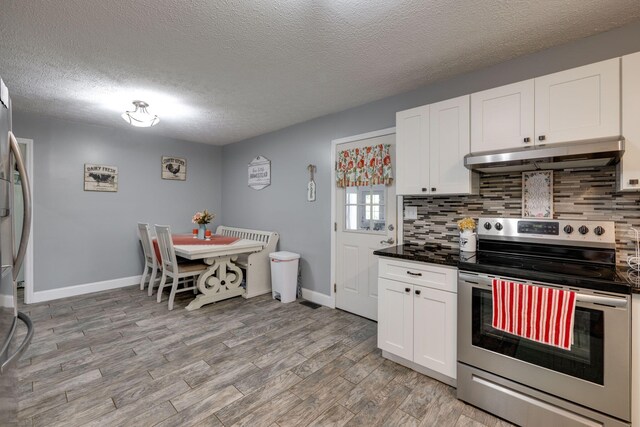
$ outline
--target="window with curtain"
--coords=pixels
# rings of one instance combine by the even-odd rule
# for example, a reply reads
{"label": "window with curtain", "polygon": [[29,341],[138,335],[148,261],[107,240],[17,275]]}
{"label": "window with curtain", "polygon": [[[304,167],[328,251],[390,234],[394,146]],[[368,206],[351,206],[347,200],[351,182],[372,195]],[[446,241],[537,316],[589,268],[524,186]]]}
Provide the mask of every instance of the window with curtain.
{"label": "window with curtain", "polygon": [[368,186],[381,184],[386,185],[390,185],[393,180],[389,144],[379,144],[372,146],[344,150],[338,153],[338,159],[336,163],[336,182],[338,187]]}

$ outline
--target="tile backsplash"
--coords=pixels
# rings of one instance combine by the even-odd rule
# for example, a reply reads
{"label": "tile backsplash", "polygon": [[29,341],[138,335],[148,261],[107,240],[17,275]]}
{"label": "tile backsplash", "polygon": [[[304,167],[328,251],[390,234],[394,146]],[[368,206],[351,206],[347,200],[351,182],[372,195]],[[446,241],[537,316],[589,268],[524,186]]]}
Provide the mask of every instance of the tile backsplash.
{"label": "tile backsplash", "polygon": [[[459,249],[459,236],[456,221],[467,216],[475,218],[484,217],[521,217],[522,207],[522,173],[505,174],[487,175],[480,176],[480,194],[469,196],[436,196],[404,197],[404,207],[417,206],[418,219],[405,219],[403,224],[404,242],[421,244],[428,243],[439,243],[456,253]],[[617,193],[615,189],[616,185],[616,174],[615,165],[596,169],[554,171],[554,219],[582,218],[586,220],[597,220],[616,221],[617,262],[624,265],[628,256],[635,251],[634,237],[630,227],[640,228],[640,193]]]}

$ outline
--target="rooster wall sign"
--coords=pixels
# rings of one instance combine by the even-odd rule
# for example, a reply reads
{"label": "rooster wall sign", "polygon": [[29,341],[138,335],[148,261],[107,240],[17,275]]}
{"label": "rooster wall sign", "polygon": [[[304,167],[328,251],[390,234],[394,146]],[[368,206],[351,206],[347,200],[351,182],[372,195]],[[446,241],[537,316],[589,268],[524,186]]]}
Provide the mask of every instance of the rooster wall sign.
{"label": "rooster wall sign", "polygon": [[118,188],[118,168],[114,166],[99,165],[91,164],[84,164],[84,190],[87,191],[110,192],[117,192]]}
{"label": "rooster wall sign", "polygon": [[162,179],[173,180],[177,180],[186,181],[186,172],[187,166],[186,159],[168,156],[162,156]]}

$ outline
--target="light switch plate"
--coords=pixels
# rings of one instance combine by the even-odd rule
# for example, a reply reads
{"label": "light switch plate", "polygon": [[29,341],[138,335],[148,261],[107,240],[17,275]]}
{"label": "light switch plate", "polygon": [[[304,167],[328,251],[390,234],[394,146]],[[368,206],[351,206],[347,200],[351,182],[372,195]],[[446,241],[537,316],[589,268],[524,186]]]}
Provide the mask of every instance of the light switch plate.
{"label": "light switch plate", "polygon": [[417,213],[417,206],[406,206],[404,212],[404,219],[416,219],[418,218]]}

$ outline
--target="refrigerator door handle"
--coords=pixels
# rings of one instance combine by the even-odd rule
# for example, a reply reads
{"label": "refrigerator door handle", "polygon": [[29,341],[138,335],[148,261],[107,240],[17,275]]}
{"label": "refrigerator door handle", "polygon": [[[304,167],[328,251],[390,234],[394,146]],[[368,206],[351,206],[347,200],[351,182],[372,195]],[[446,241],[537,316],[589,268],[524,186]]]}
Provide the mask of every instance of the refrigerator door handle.
{"label": "refrigerator door handle", "polygon": [[22,181],[22,190],[24,203],[23,220],[20,244],[14,259],[13,279],[16,280],[23,263],[30,235],[32,208],[30,188],[29,178],[27,175],[25,165],[19,145],[11,130],[9,136],[11,150],[16,160],[16,165]]}
{"label": "refrigerator door handle", "polygon": [[[34,327],[32,322],[30,318],[25,314],[21,312],[18,312],[18,318],[24,322],[28,328],[27,333],[23,341],[17,349],[0,367],[0,374],[5,373],[14,363],[18,361],[29,345],[31,341],[34,334]],[[11,335],[15,332],[15,328],[14,328]]]}

